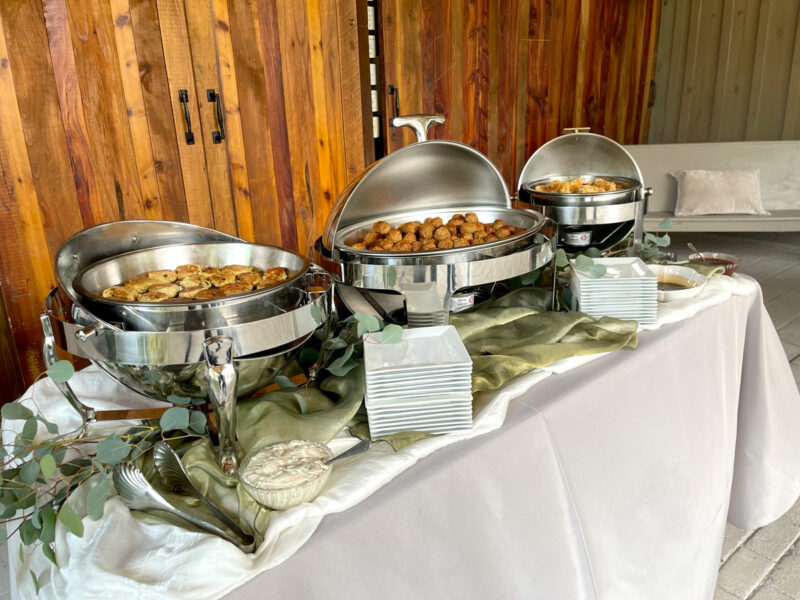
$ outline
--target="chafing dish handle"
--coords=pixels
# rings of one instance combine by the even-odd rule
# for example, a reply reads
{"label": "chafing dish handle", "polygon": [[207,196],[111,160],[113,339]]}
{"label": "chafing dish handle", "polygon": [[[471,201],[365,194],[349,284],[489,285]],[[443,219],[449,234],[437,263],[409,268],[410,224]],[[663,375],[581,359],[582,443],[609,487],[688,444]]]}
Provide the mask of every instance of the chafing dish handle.
{"label": "chafing dish handle", "polygon": [[[95,412],[92,408],[85,406],[78,398],[67,382],[57,382],[53,380],[53,382],[81,418],[82,423],[81,428],[82,434],[85,433],[87,425],[97,420]],[[47,369],[59,360],[56,350],[56,344],[52,326],[50,319],[49,310],[40,315],[40,320],[44,334],[43,351],[43,357]],[[51,296],[56,292],[57,288],[51,292]]]}
{"label": "chafing dish handle", "polygon": [[239,459],[239,449],[236,437],[236,394],[237,374],[233,360],[233,340],[229,337],[211,337],[204,341],[205,368],[204,374],[208,383],[209,393],[217,422],[219,443],[219,464],[224,473],[230,476],[236,472]]}
{"label": "chafing dish handle", "polygon": [[445,116],[440,114],[415,114],[411,115],[396,116],[392,118],[390,123],[392,127],[400,127],[407,126],[415,131],[417,138],[417,142],[427,141],[427,134],[428,130],[432,124],[443,124],[445,121]]}

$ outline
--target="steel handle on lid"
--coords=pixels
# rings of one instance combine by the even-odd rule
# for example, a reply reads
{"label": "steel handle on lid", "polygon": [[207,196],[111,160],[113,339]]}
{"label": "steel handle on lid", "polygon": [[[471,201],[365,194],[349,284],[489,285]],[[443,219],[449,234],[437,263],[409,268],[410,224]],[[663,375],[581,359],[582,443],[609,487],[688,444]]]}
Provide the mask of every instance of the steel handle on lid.
{"label": "steel handle on lid", "polygon": [[220,467],[227,476],[235,473],[238,467],[239,457],[239,448],[236,436],[236,396],[237,374],[233,359],[233,340],[229,337],[210,337],[204,343],[205,364],[204,374],[208,383],[209,395],[217,422],[219,449],[218,454]]}
{"label": "steel handle on lid", "polygon": [[445,121],[445,116],[440,114],[415,114],[411,115],[397,116],[391,119],[390,123],[392,127],[401,127],[405,126],[413,129],[417,137],[417,142],[427,141],[427,134],[428,130],[432,124],[443,124]]}
{"label": "steel handle on lid", "polygon": [[574,133],[572,134],[581,133],[587,133],[591,131],[591,127],[569,127],[562,129],[562,134],[567,134]]}

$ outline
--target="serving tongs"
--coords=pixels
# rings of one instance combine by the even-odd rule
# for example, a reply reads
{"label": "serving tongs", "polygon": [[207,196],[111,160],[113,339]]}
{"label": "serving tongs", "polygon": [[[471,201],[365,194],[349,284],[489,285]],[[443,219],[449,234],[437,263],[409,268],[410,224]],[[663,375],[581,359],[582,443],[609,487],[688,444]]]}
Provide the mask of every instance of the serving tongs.
{"label": "serving tongs", "polygon": [[[252,553],[255,548],[255,541],[253,537],[246,533],[229,517],[222,512],[200,493],[186,476],[186,480],[195,495],[199,495],[218,517],[236,533],[235,537],[216,526],[182,511],[174,506],[158,493],[146,479],[140,469],[131,463],[120,463],[114,467],[112,476],[117,493],[127,507],[136,510],[159,510],[176,516],[209,533],[216,535],[233,544],[244,553]],[[177,456],[174,456],[180,466],[177,473],[171,459],[167,459],[171,465],[169,478],[177,480],[185,475],[185,471]]]}

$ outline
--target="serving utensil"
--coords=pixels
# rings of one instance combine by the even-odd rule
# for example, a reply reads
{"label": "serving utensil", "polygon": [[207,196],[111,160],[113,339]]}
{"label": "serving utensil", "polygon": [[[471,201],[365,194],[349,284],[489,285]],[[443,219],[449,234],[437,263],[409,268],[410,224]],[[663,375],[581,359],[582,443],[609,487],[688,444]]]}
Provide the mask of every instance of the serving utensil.
{"label": "serving utensil", "polygon": [[207,532],[218,536],[233,544],[245,553],[252,553],[255,547],[253,540],[248,544],[244,543],[212,524],[195,517],[176,508],[157,492],[145,478],[140,469],[130,463],[120,463],[114,467],[112,478],[118,495],[128,508],[136,510],[159,510],[176,516]]}
{"label": "serving utensil", "polygon": [[159,441],[154,445],[153,454],[154,463],[165,485],[174,492],[188,491],[198,498],[246,544],[252,544],[255,540],[248,534],[232,519],[214,504],[193,484],[178,455],[170,446],[163,441]]}
{"label": "serving utensil", "polygon": [[371,445],[371,440],[365,439],[360,441],[356,444],[344,452],[326,461],[325,460],[325,464],[330,464],[341,459],[347,458],[364,452],[368,450]]}
{"label": "serving utensil", "polygon": [[702,260],[705,258],[702,252],[701,252],[695,247],[693,243],[689,242],[687,245],[691,251],[695,254]]}

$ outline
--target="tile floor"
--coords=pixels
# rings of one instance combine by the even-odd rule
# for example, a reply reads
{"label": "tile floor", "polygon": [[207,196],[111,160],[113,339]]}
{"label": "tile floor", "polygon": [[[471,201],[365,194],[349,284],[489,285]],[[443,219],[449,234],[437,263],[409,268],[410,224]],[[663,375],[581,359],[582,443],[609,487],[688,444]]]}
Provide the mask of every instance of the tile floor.
{"label": "tile floor", "polygon": [[[691,241],[701,250],[713,250],[732,253],[742,258],[741,271],[756,278],[761,285],[765,303],[781,338],[797,382],[800,386],[800,233],[772,234],[673,234],[671,248],[681,259],[687,256],[686,242]],[[729,525],[726,530],[715,600],[775,600],[800,599],[800,501],[786,515],[760,530],[744,531]],[[9,598],[9,576],[7,552],[3,546],[0,550],[0,600]]]}

